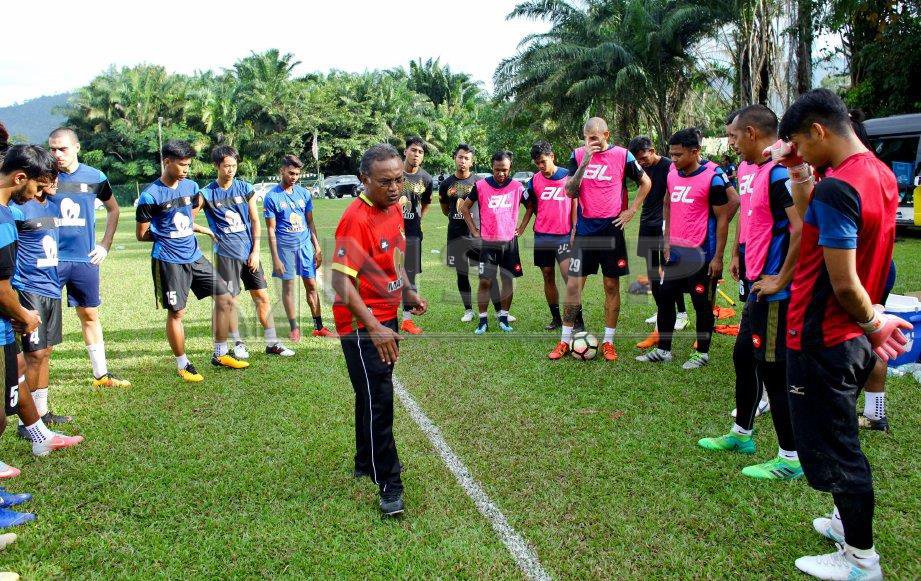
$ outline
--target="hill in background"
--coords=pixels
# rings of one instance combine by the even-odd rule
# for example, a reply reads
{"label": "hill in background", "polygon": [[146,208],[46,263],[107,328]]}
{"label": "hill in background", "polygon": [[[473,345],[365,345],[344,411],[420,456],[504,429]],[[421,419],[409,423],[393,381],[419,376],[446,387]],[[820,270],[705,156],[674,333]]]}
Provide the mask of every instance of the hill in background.
{"label": "hill in background", "polygon": [[64,122],[65,116],[57,111],[67,104],[70,92],[56,95],[39,97],[20,104],[4,107],[0,107],[0,119],[7,128],[11,136],[18,138],[22,138],[31,143],[41,143],[45,142],[49,133]]}

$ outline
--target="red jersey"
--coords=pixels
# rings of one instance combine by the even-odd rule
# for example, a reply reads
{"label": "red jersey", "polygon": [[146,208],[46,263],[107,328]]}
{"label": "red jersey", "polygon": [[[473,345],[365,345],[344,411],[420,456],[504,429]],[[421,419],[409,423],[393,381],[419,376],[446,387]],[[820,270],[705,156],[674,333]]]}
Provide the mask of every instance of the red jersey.
{"label": "red jersey", "polygon": [[[398,270],[402,265],[406,247],[406,239],[403,214],[398,203],[383,211],[375,206],[364,194],[350,204],[342,216],[336,230],[336,244],[331,268],[343,273],[356,280],[359,294],[376,319],[382,322],[395,319],[401,302],[403,283]],[[333,311],[336,327],[340,335],[350,333],[360,327],[352,313],[337,294],[333,307]]]}
{"label": "red jersey", "polygon": [[836,168],[829,169],[815,187],[804,220],[799,258],[793,280],[787,321],[788,329],[787,346],[795,350],[830,347],[863,335],[863,331],[839,303],[834,293],[824,261],[823,248],[855,249],[857,274],[874,304],[881,301],[891,263],[895,233],[895,217],[898,204],[898,186],[892,171],[870,151],[850,156]]}

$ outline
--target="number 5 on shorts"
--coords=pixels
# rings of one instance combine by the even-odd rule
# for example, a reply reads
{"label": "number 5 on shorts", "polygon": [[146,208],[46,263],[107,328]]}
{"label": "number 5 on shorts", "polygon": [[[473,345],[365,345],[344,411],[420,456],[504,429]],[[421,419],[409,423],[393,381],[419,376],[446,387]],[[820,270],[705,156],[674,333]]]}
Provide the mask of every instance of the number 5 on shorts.
{"label": "number 5 on shorts", "polygon": [[177,302],[177,292],[175,291],[169,291],[166,293],[168,302],[171,306],[175,306]]}
{"label": "number 5 on shorts", "polygon": [[9,409],[16,409],[18,405],[19,399],[19,388],[18,384],[10,387],[9,405],[8,406]]}

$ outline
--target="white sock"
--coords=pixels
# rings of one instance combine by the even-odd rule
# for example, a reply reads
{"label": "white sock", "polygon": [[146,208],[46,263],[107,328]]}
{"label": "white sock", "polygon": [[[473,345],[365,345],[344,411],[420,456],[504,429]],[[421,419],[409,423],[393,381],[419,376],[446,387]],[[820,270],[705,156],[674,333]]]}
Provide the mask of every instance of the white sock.
{"label": "white sock", "polygon": [[498,317],[502,318],[503,317],[508,317],[508,311],[503,309],[504,310],[500,310],[498,314]]}
{"label": "white sock", "polygon": [[879,555],[875,550],[875,546],[872,546],[868,549],[862,550],[863,549],[858,549],[849,545],[845,544],[845,550],[852,555],[858,559],[874,559],[879,560]]}
{"label": "white sock", "polygon": [[786,460],[791,461],[798,461],[798,455],[797,451],[791,451],[785,450],[781,448],[778,448],[778,456]]}
{"label": "white sock", "polygon": [[240,341],[240,335],[239,330],[234,330],[236,331],[230,331],[229,333],[229,337],[235,341]]}
{"label": "white sock", "polygon": [[616,328],[604,327],[604,334],[603,343],[607,342],[608,343],[613,343],[613,339],[615,334]]}
{"label": "white sock", "polygon": [[36,407],[37,412],[40,417],[48,413],[48,387],[32,391],[32,397]]}
{"label": "white sock", "polygon": [[479,313],[479,318],[481,321],[488,320],[488,312],[483,312]]}
{"label": "white sock", "polygon": [[408,320],[412,320],[412,314],[409,310],[404,310],[402,315],[402,319],[405,321]]}
{"label": "white sock", "polygon": [[226,341],[222,342],[214,342],[214,354],[219,357],[227,354],[229,350],[228,346]]}
{"label": "white sock", "polygon": [[873,393],[875,392],[865,392],[865,397],[864,414],[868,419],[879,420],[885,417],[885,392]]}
{"label": "white sock", "polygon": [[751,436],[754,430],[747,430],[735,423],[731,431],[735,434],[742,435]]}
{"label": "white sock", "polygon": [[686,311],[684,312],[677,312],[676,317],[678,319],[687,319],[688,317],[688,315]]}
{"label": "white sock", "polygon": [[42,443],[54,437],[54,433],[49,429],[47,427],[41,419],[40,419],[35,423],[26,427],[26,429],[31,441],[34,443]]}
{"label": "white sock", "polygon": [[100,342],[96,344],[86,346],[90,359],[93,371],[94,377],[98,379],[104,376],[108,373],[104,342]]}
{"label": "white sock", "polygon": [[267,346],[275,346],[278,342],[276,331],[274,327],[270,327],[265,329],[264,330],[264,336]]}
{"label": "white sock", "polygon": [[572,344],[573,326],[569,326],[563,325],[561,333],[561,341],[571,345]]}
{"label": "white sock", "polygon": [[176,360],[177,366],[179,370],[185,369],[189,364],[189,360],[185,354],[182,355],[178,356],[177,355]]}

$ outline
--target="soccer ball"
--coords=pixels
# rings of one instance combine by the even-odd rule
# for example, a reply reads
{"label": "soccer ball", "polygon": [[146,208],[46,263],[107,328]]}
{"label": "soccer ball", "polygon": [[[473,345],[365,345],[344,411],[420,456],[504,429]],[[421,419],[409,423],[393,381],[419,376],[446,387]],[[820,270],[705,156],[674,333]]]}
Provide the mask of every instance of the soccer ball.
{"label": "soccer ball", "polygon": [[574,334],[571,349],[571,355],[575,358],[579,360],[585,361],[593,359],[596,355],[598,351],[598,341],[596,337],[584,331]]}

